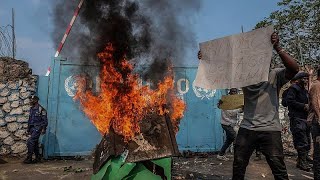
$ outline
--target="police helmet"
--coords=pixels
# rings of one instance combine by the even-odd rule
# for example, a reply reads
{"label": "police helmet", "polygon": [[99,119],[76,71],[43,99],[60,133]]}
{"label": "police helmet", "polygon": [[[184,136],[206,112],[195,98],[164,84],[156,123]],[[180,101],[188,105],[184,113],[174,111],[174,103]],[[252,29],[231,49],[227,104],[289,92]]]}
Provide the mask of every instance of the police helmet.
{"label": "police helmet", "polygon": [[305,72],[299,72],[292,78],[293,82],[295,80],[303,79],[301,78],[309,77],[309,74]]}

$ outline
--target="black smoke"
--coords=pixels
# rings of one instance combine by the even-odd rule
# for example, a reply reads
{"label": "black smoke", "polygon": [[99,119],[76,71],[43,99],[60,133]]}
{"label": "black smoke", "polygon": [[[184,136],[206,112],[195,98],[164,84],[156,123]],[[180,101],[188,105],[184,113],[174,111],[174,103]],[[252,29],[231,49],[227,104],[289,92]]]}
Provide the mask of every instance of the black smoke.
{"label": "black smoke", "polygon": [[[107,43],[112,43],[116,50],[114,54],[115,61],[119,61],[124,56],[131,60],[136,66],[143,74],[144,79],[148,79],[156,82],[162,79],[168,69],[169,64],[183,64],[184,58],[187,53],[186,50],[196,45],[194,33],[192,27],[192,19],[196,14],[200,7],[200,0],[85,0],[79,15],[61,53],[62,57],[66,57],[75,61],[80,61],[84,64],[90,64],[98,61],[96,55],[103,50]],[[79,2],[78,0],[57,0],[54,4],[54,8],[53,12],[54,18],[54,27],[53,38],[54,42],[57,47]]]}

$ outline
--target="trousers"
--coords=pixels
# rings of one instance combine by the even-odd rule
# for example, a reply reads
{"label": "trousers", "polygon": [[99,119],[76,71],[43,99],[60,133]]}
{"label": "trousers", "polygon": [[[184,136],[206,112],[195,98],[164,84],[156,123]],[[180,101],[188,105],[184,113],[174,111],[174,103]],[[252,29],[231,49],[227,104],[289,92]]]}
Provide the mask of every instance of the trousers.
{"label": "trousers", "polygon": [[28,150],[27,155],[30,159],[32,157],[33,153],[37,156],[39,156],[40,155],[39,150],[39,138],[41,134],[42,128],[41,126],[31,126],[30,129],[31,136],[30,137],[27,141],[27,148]]}
{"label": "trousers", "polygon": [[265,156],[268,164],[272,171],[275,180],[289,180],[284,160],[283,149],[281,137],[281,131],[257,131],[249,130],[244,128],[240,128],[236,139],[235,146],[235,150],[233,166],[233,180],[243,180],[245,176],[246,168],[249,162],[251,156],[254,150],[258,147],[260,152]]}

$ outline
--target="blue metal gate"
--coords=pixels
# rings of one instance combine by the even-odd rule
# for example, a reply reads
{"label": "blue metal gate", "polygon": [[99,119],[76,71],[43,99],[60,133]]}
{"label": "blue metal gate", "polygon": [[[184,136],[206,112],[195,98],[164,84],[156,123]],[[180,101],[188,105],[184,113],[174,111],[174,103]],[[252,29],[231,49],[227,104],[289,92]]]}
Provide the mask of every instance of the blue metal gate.
{"label": "blue metal gate", "polygon": [[197,68],[192,68],[183,67],[179,68],[174,68],[175,76],[175,84],[177,91],[178,95],[183,94],[183,98],[187,105],[187,108],[185,112],[184,117],[181,121],[180,125],[180,129],[177,135],[177,141],[180,151],[187,150],[196,152],[213,151],[217,151],[221,147],[222,143],[223,132],[220,123],[221,114],[219,110],[216,105],[221,97],[223,91],[219,90],[215,91],[203,89],[198,87],[194,86],[194,82],[197,70]]}
{"label": "blue metal gate", "polygon": [[[38,94],[41,100],[40,103],[46,107],[48,111],[49,126],[45,138],[45,156],[63,156],[86,155],[90,154],[91,152],[101,139],[101,135],[99,133],[80,109],[80,106],[73,98],[75,91],[75,77],[81,74],[85,74],[95,81],[92,82],[93,89],[99,88],[98,76],[99,70],[97,65],[82,65],[59,59],[54,59],[52,69],[50,74],[50,78],[40,76],[38,84]],[[177,140],[180,151],[186,150],[197,151],[216,151],[221,147],[223,134],[220,124],[220,111],[216,106],[218,100],[222,95],[220,90],[212,91],[203,89],[193,86],[193,82],[198,68],[174,67],[175,77],[175,85],[178,95],[186,102],[187,106],[184,118],[181,120],[180,129],[177,135]]]}

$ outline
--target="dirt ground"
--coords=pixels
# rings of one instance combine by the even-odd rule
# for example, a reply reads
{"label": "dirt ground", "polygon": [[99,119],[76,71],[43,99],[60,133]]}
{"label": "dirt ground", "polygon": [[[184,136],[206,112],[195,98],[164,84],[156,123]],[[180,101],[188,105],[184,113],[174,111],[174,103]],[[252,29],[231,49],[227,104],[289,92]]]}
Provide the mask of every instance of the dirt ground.
{"label": "dirt ground", "polygon": [[[229,156],[230,160],[228,161],[221,161],[216,158],[216,155],[211,155],[207,157],[200,156],[189,158],[175,158],[174,162],[173,173],[173,179],[185,179],[208,180],[227,180],[231,179],[232,175],[232,162],[233,164],[232,156]],[[265,159],[259,160],[258,161],[252,158],[247,168],[246,175],[246,179],[251,180],[272,180],[274,179],[271,171]],[[289,179],[294,180],[304,180],[313,179],[313,172],[305,172],[300,170],[296,168],[296,157],[287,156],[285,159],[289,177]]]}
{"label": "dirt ground", "polygon": [[[0,164],[0,180],[42,180],[73,179],[77,180],[90,179],[92,172],[93,159],[71,160],[50,160],[35,164],[30,164],[26,165],[21,163],[22,159],[4,159],[9,162],[5,164]],[[216,155],[195,155],[197,156],[179,157],[174,158],[172,171],[173,179],[188,179],[203,180],[207,179],[210,180],[231,179],[232,171],[232,156],[229,156],[231,160],[227,161],[220,161],[216,159]],[[265,160],[263,159],[259,161],[252,159],[247,169],[246,179],[251,180],[269,180],[273,179],[271,172]],[[288,157],[285,159],[288,170],[289,178],[293,180],[313,179],[313,173],[301,171],[295,168],[295,157]]]}

